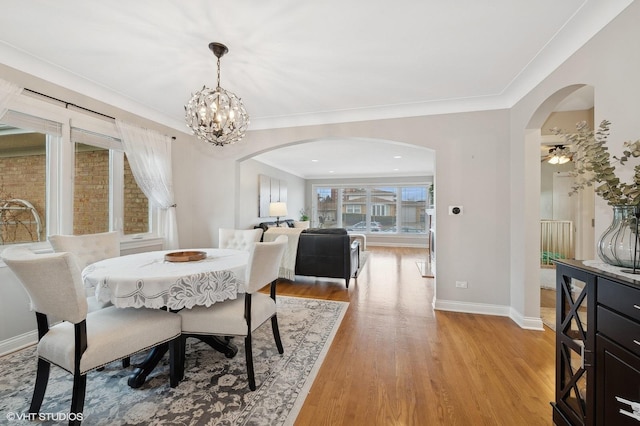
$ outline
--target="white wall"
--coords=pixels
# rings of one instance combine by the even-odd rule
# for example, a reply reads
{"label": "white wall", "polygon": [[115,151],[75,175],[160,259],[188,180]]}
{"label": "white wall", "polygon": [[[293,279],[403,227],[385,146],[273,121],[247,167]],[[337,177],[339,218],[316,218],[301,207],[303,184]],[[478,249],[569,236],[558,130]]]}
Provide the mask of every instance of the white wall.
{"label": "white wall", "polygon": [[29,343],[33,342],[37,339],[35,314],[29,310],[29,300],[28,295],[15,276],[7,267],[0,267],[0,355]]}
{"label": "white wall", "polygon": [[287,186],[287,206],[288,216],[279,219],[283,220],[287,218],[296,220],[300,219],[300,210],[305,207],[306,195],[305,180],[297,176],[285,172],[257,161],[249,159],[238,164],[240,171],[238,197],[238,224],[237,228],[252,228],[259,223],[264,222],[275,221],[277,218],[258,216],[258,203],[259,175],[262,174],[286,182]]}
{"label": "white wall", "polygon": [[[438,252],[437,261],[437,307],[451,309],[488,311],[501,314],[509,314],[509,272],[502,260],[509,257],[509,212],[508,208],[509,186],[508,138],[509,110],[491,111],[328,125],[254,131],[248,133],[241,146],[233,146],[221,156],[198,146],[174,167],[175,174],[188,173],[193,184],[189,190],[192,203],[199,207],[186,218],[178,210],[181,242],[184,246],[197,246],[211,242],[207,236],[211,230],[228,223],[233,223],[235,214],[227,203],[223,209],[219,208],[220,200],[231,200],[241,192],[239,174],[237,182],[228,181],[235,160],[248,158],[263,151],[302,141],[327,137],[372,137],[407,143],[436,150],[436,183]],[[465,214],[459,216],[449,216],[446,208],[450,205],[463,205]],[[469,289],[455,288],[455,280],[469,281]],[[203,228],[193,228],[192,224],[203,223]]]}
{"label": "white wall", "polygon": [[[539,310],[537,232],[538,227],[540,175],[533,168],[539,169],[539,148],[532,145],[539,144],[539,128],[557,103],[579,85],[589,84],[595,88],[594,122],[599,124],[604,118],[612,122],[609,148],[612,155],[620,155],[623,141],[637,139],[640,135],[640,122],[637,118],[639,109],[640,85],[637,70],[640,65],[640,27],[636,24],[640,18],[640,3],[635,2],[511,109],[510,137],[511,141],[510,154],[512,183],[511,188],[511,251],[509,263],[511,267],[511,307],[526,317],[538,316]],[[595,228],[596,239],[609,224],[611,219],[611,210],[602,199],[596,199]],[[621,179],[631,174],[632,164],[625,173],[619,173]]]}

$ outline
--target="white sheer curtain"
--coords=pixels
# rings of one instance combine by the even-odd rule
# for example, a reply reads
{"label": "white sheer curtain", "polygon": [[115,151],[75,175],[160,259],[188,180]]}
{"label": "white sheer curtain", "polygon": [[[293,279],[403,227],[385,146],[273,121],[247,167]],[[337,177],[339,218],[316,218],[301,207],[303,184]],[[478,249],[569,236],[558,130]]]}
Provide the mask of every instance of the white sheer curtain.
{"label": "white sheer curtain", "polygon": [[2,79],[0,79],[0,119],[5,115],[8,109],[8,105],[13,98],[21,93],[23,89],[20,87],[12,83]]}
{"label": "white sheer curtain", "polygon": [[171,159],[171,138],[151,130],[141,128],[116,119],[116,125],[120,133],[123,147],[130,164],[133,175],[138,185],[153,205],[163,210],[164,214],[163,230],[165,237],[165,249],[178,249],[179,244],[172,178]]}

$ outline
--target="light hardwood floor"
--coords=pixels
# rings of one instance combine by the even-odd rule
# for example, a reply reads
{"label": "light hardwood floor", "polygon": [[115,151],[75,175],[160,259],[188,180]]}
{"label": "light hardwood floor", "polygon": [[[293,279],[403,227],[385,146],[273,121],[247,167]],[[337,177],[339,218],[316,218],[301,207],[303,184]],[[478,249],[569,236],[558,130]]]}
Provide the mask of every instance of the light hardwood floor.
{"label": "light hardwood floor", "polygon": [[556,302],[555,297],[556,299],[556,294],[555,290],[543,288],[541,288],[541,292],[540,301],[541,307],[544,307],[555,308]]}
{"label": "light hardwood floor", "polygon": [[346,315],[298,417],[297,425],[552,425],[551,402],[554,396],[554,334],[546,328],[544,332],[523,330],[509,318],[438,311],[432,310],[433,279],[421,277],[416,261],[425,259],[425,250],[414,249],[369,247],[370,256],[356,282],[352,279],[349,290],[345,289],[343,280],[304,278],[294,282],[283,281],[278,286],[278,294],[351,302]]}

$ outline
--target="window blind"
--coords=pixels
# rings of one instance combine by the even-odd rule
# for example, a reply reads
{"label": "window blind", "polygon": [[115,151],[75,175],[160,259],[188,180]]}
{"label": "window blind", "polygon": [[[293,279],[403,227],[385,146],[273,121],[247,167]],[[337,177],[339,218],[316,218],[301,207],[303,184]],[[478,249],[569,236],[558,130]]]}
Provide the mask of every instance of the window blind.
{"label": "window blind", "polygon": [[2,117],[1,121],[6,124],[23,129],[59,137],[62,136],[62,124],[57,122],[45,119],[27,114],[10,110]]}
{"label": "window blind", "polygon": [[111,149],[120,151],[124,150],[120,139],[107,135],[102,134],[84,129],[72,127],[71,130],[71,140],[75,143],[81,143],[107,149]]}

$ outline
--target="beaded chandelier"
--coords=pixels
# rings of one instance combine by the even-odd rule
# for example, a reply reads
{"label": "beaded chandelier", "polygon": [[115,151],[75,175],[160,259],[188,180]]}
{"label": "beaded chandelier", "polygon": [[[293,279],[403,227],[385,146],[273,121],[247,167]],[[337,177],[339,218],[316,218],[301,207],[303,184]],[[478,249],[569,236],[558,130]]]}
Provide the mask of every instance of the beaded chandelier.
{"label": "beaded chandelier", "polygon": [[209,44],[209,48],[217,58],[217,86],[214,90],[203,86],[202,90],[196,92],[185,106],[185,116],[187,125],[199,139],[210,143],[216,146],[222,146],[236,143],[242,139],[249,124],[249,117],[240,98],[220,86],[220,58],[229,51],[224,44],[213,42]]}

